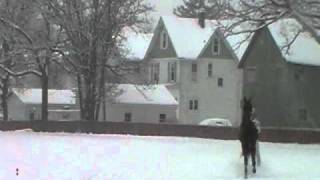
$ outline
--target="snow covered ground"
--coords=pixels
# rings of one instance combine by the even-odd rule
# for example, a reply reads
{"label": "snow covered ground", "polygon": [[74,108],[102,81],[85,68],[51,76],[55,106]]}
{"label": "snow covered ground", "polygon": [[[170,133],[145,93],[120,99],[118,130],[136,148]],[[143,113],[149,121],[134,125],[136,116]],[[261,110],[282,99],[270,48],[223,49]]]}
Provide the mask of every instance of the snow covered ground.
{"label": "snow covered ground", "polygon": [[[12,132],[0,132],[0,179],[80,179],[87,180],[92,179],[115,180],[195,180],[232,179],[243,179],[243,164],[240,155],[240,145],[238,141],[228,141],[191,138],[163,137],[145,137],[118,135],[94,135],[59,133],[36,133],[29,131],[16,131]],[[262,165],[257,171],[256,175],[250,175],[249,179],[320,179],[320,145],[277,144],[273,143],[261,143]],[[20,169],[17,177],[16,168]]]}

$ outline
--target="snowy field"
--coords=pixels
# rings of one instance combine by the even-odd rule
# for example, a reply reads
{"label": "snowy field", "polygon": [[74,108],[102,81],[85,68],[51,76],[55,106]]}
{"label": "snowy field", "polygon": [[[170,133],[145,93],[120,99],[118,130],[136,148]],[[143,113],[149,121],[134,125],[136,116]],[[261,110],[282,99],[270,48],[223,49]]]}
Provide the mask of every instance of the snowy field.
{"label": "snowy field", "polygon": [[[228,141],[191,138],[161,137],[146,137],[115,135],[94,135],[57,133],[36,133],[29,131],[17,131],[13,132],[0,132],[0,179],[63,179],[88,180],[92,179],[115,180],[203,180],[226,179],[243,179],[243,164],[240,155],[240,145],[238,141]],[[271,143],[261,143],[262,164],[255,175],[250,174],[248,179],[320,179],[320,145],[277,144]],[[17,177],[16,168],[20,169]]]}

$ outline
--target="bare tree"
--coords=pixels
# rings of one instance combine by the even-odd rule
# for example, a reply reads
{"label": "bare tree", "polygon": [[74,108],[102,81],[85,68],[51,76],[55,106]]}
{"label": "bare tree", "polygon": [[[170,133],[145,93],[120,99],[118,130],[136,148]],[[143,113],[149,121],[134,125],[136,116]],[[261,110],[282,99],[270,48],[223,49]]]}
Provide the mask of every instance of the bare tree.
{"label": "bare tree", "polygon": [[[224,17],[232,18],[234,22],[226,27],[226,31],[232,31],[232,33],[254,32],[279,20],[283,18],[294,18],[298,20],[303,26],[307,30],[319,41],[320,23],[320,0],[235,0],[231,1],[225,2],[224,7]],[[246,24],[246,28],[239,31],[234,31],[235,27],[236,27],[242,24]]]}
{"label": "bare tree", "polygon": [[141,0],[43,0],[38,2],[49,8],[42,11],[45,17],[52,24],[60,28],[64,35],[63,42],[50,50],[60,53],[65,61],[66,67],[76,75],[78,86],[78,94],[80,102],[81,119],[91,121],[99,119],[99,112],[101,103],[104,102],[106,93],[106,71],[111,72],[117,76],[119,66],[110,65],[109,60],[115,57],[119,50],[118,46],[122,39],[122,35],[121,31],[126,27],[136,28],[145,23],[146,23],[146,14],[151,8]]}
{"label": "bare tree", "polygon": [[[33,74],[39,77],[41,82],[42,94],[41,119],[47,122],[48,118],[48,68],[50,61],[54,60],[56,53],[52,49],[57,46],[58,41],[54,32],[53,28],[47,19],[42,14],[42,10],[48,8],[32,0],[28,0],[24,1],[20,0],[10,1],[6,0],[0,5],[5,5],[4,12],[9,12],[6,16],[2,15],[0,18],[1,25],[7,34],[5,36],[12,39],[12,42],[15,42],[16,46],[12,46],[11,54],[9,56],[5,51],[5,56],[11,59],[16,58],[16,52],[19,52],[27,63],[27,70],[21,71],[21,69],[12,70],[9,65],[1,65],[0,68],[8,74],[12,76],[22,76],[28,74]],[[21,10],[20,14],[14,9]],[[19,62],[21,68],[22,67],[21,62]]]}
{"label": "bare tree", "polygon": [[28,0],[24,1],[18,0],[0,0],[0,16],[1,28],[2,44],[1,51],[0,70],[1,68],[0,77],[1,103],[3,114],[3,118],[6,122],[8,119],[8,110],[7,99],[9,95],[9,89],[12,83],[11,79],[14,77],[20,77],[28,74],[32,74],[39,75],[38,72],[30,69],[28,69],[27,63],[24,59],[25,51],[21,47],[26,41],[29,37],[21,28],[27,29],[30,24],[30,20],[34,14]]}

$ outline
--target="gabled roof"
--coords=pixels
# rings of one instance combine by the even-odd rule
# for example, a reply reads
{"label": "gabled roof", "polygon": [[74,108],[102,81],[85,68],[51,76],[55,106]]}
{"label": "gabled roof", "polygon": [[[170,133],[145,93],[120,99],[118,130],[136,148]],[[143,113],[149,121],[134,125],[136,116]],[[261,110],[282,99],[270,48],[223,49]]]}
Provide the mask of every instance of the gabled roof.
{"label": "gabled roof", "polygon": [[[48,92],[48,103],[51,104],[75,104],[76,102],[75,97],[75,93],[70,90],[61,90],[49,89]],[[14,94],[18,95],[17,96],[23,103],[28,104],[41,104],[42,102],[42,89],[25,89],[13,88],[12,90]]]}
{"label": "gabled roof", "polygon": [[178,57],[183,58],[192,59],[196,59],[216,29],[217,27],[212,21],[206,20],[205,28],[201,28],[198,24],[198,19],[194,18],[180,18],[172,16],[163,16],[161,18],[167,30],[172,42]]}
{"label": "gabled roof", "polygon": [[[181,18],[173,16],[162,16],[159,21],[155,31],[155,36],[158,31],[159,24],[163,23],[173,44],[174,49],[176,53],[179,58],[192,59],[197,59],[204,50],[209,43],[212,36],[219,30],[219,26],[224,23],[228,23],[227,21],[223,22],[218,22],[214,20],[205,20],[205,27],[201,28],[198,23],[198,18]],[[239,45],[239,42],[242,42],[247,37],[246,34],[240,34],[236,35],[228,36],[224,42],[227,42],[230,49],[237,59],[241,59],[242,56],[249,42],[249,39],[243,43]],[[148,49],[152,48],[152,44],[155,38],[154,36]],[[222,36],[222,33],[218,34]]]}
{"label": "gabled roof", "polygon": [[[271,33],[284,58],[289,62],[299,64],[320,66],[320,45],[318,41],[307,31],[303,30],[302,26],[297,20],[289,18],[291,19],[283,19],[276,22],[268,26],[269,30]],[[283,48],[286,44],[289,44],[293,40],[294,40],[289,49]],[[296,37],[294,36],[300,31],[303,31]]]}
{"label": "gabled roof", "polygon": [[[251,47],[256,43],[256,39],[260,36],[260,31],[263,30],[268,30],[271,34],[275,42],[275,44],[278,48],[281,54],[285,61],[296,64],[316,66],[320,66],[320,44],[307,30],[303,29],[303,27],[297,20],[290,18],[285,19],[281,19],[265,28],[260,30],[256,32],[255,33],[245,53],[247,54],[251,51]],[[246,55],[241,59],[241,61],[238,67],[242,67],[246,59]],[[287,44],[290,44],[289,48],[288,48]]]}
{"label": "gabled roof", "polygon": [[[232,35],[227,36],[225,40],[228,42],[230,51],[236,56],[239,61],[241,60],[245,52],[248,47],[249,44],[252,37],[249,33],[242,33],[238,34]],[[239,31],[241,31],[240,28]]]}
{"label": "gabled roof", "polygon": [[132,104],[144,104],[163,105],[173,105],[177,106],[178,104],[174,97],[172,95],[164,85],[154,85],[146,86],[142,85],[124,84],[119,84],[117,87],[118,90],[120,90],[120,95],[116,97],[114,101],[115,103]]}

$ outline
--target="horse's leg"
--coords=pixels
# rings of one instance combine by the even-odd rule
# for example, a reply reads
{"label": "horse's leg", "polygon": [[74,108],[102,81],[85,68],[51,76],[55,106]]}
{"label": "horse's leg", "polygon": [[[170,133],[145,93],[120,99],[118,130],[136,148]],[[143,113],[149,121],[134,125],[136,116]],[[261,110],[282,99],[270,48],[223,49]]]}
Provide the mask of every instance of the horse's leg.
{"label": "horse's leg", "polygon": [[241,142],[242,152],[242,154],[244,158],[244,168],[245,178],[247,178],[247,170],[248,158],[247,147],[245,143],[243,142]]}
{"label": "horse's leg", "polygon": [[253,173],[256,173],[256,162],[255,158],[256,154],[256,147],[254,143],[253,145],[251,155],[252,164],[253,168]]}
{"label": "horse's leg", "polygon": [[246,152],[244,155],[243,153],[244,159],[244,168],[245,178],[249,177],[247,175],[247,169],[248,159],[248,155]]}

